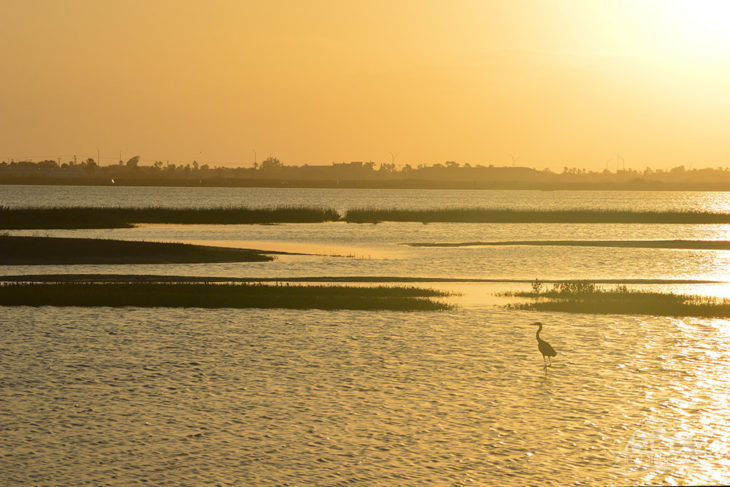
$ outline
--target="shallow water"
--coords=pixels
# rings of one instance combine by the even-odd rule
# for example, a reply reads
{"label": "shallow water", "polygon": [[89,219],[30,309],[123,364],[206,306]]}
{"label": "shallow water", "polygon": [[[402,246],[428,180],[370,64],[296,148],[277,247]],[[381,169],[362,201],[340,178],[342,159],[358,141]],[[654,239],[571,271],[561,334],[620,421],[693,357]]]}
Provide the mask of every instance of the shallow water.
{"label": "shallow water", "polygon": [[[730,267],[730,251],[719,250],[647,249],[538,246],[460,247],[413,247],[402,244],[412,242],[565,239],[729,239],[730,225],[629,225],[509,224],[389,223],[377,224],[322,223],[317,224],[245,225],[145,225],[130,229],[11,231],[13,235],[38,235],[172,241],[296,252],[310,252],[317,255],[277,256],[274,262],[250,263],[135,265],[75,265],[75,272],[108,273],[139,273],[249,277],[329,276],[379,276],[520,279],[698,279],[727,280]],[[65,266],[0,266],[0,274],[67,272]]]}
{"label": "shallow water", "polygon": [[[728,322],[658,318],[545,314],[469,308],[445,313],[396,313],[140,309],[16,308],[4,310],[0,411],[3,427],[0,469],[8,482],[56,485],[109,483],[124,485],[144,479],[154,484],[329,485],[417,484],[577,484],[714,483],[730,478],[727,447],[730,440]],[[547,324],[542,335],[559,351],[552,368],[544,373],[530,322],[540,318]]]}
{"label": "shallow water", "polygon": [[[647,316],[597,316],[505,310],[499,292],[529,287],[523,283],[428,283],[461,294],[447,299],[459,307],[439,313],[203,309],[0,308],[0,468],[6,484],[70,485],[89,484],[380,485],[682,484],[725,483],[730,479],[730,348],[730,321],[663,318]],[[0,274],[75,273],[173,274],[244,277],[331,276],[393,276],[505,279],[730,279],[730,251],[549,247],[416,248],[402,243],[487,240],[730,239],[730,225],[629,225],[384,223],[376,225],[329,223],[277,225],[145,225],[130,229],[9,232],[19,234],[179,241],[317,253],[277,257],[274,262],[176,265],[64,266],[1,266]],[[694,209],[727,211],[725,193],[689,193],[328,190],[283,190],[220,188],[91,188],[0,187],[0,206],[140,205],[193,206],[300,204],[346,208],[355,206]],[[730,297],[729,284],[672,284],[646,288]],[[558,350],[553,367],[544,372],[530,322],[544,321],[543,337]]]}
{"label": "shallow water", "polygon": [[290,206],[322,206],[341,210],[358,207],[377,208],[430,208],[481,207],[535,209],[564,209],[587,208],[598,209],[728,211],[730,204],[724,192],[659,191],[651,192],[629,191],[551,191],[529,190],[418,190],[396,189],[258,188],[153,187],[0,185],[0,205],[11,207],[100,206],[145,207],[152,206],[175,207],[209,207],[232,206],[259,207]]}

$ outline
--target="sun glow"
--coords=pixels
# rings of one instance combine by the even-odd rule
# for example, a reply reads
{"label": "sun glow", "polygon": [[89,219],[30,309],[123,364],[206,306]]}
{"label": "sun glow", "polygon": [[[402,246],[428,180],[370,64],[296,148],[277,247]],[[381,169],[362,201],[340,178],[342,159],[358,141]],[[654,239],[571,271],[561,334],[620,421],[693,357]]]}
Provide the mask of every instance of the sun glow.
{"label": "sun glow", "polygon": [[730,1],[722,0],[667,0],[652,3],[651,10],[651,22],[654,28],[658,29],[657,33],[666,42],[671,54],[700,58],[730,55]]}
{"label": "sun glow", "polygon": [[561,171],[565,166],[604,170],[619,153],[631,169],[730,165],[727,131],[730,120],[730,0],[503,0],[334,2],[330,0],[255,2],[221,0],[214,9],[197,0],[146,2],[75,0],[71,2],[44,2],[44,9],[33,8],[34,2],[1,2],[0,58],[5,72],[0,97],[0,145],[3,159],[64,159],[78,153],[116,165],[116,154],[141,155],[144,166],[160,159],[189,164],[194,160],[229,166],[252,165],[256,154],[272,154],[287,164],[321,164],[333,161],[371,161],[414,165],[448,161],[473,164],[520,165]]}

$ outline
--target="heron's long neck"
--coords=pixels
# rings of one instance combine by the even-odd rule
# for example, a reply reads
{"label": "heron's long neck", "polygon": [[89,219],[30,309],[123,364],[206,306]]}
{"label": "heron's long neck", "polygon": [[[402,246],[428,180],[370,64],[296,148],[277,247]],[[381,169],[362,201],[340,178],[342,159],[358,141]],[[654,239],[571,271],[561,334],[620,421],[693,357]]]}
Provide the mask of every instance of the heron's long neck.
{"label": "heron's long neck", "polygon": [[536,338],[539,343],[540,340],[540,333],[542,329],[542,324],[540,324],[536,333]]}

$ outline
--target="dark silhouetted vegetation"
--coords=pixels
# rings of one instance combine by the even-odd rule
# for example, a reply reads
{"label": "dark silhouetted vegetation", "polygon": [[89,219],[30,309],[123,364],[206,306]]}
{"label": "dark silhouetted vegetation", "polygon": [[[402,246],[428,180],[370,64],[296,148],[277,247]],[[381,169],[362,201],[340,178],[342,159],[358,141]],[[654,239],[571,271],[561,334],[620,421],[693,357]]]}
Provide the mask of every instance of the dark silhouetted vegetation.
{"label": "dark silhouetted vegetation", "polygon": [[589,281],[567,281],[554,283],[552,288],[543,287],[539,281],[534,281],[532,291],[508,293],[506,295],[518,297],[531,298],[532,302],[508,305],[510,308],[528,310],[562,312],[604,314],[644,314],[664,316],[684,316],[730,318],[730,300],[702,296],[654,292],[630,289],[623,284],[612,288],[602,288]]}
{"label": "dark silhouetted vegetation", "polygon": [[730,213],[723,213],[686,211],[677,212],[608,210],[525,210],[511,209],[465,208],[406,210],[392,208],[390,209],[352,209],[347,211],[344,219],[351,223],[408,222],[511,223],[616,223],[713,224],[730,223]]}
{"label": "dark silhouetted vegetation", "polygon": [[0,229],[50,229],[73,228],[123,228],[142,223],[195,224],[261,224],[284,223],[314,223],[337,220],[341,217],[335,210],[322,208],[292,207],[264,208],[260,209],[250,208],[97,208],[90,207],[20,208],[1,207],[0,212]]}
{"label": "dark silhouetted vegetation", "polygon": [[594,247],[637,248],[689,249],[706,250],[730,250],[730,241],[712,240],[617,240],[605,241],[583,240],[564,240],[560,241],[497,241],[485,242],[477,241],[473,242],[417,243],[409,243],[405,245],[417,247],[456,247],[479,246],[561,246]]}
{"label": "dark silhouetted vegetation", "polygon": [[273,259],[262,252],[264,251],[185,244],[81,238],[29,237],[19,236],[0,236],[0,265],[107,264],[191,263],[268,261]]}
{"label": "dark silhouetted vegetation", "polygon": [[[313,276],[269,277],[228,277],[139,274],[81,274],[65,273],[63,274],[36,274],[8,275],[0,276],[0,282],[123,282],[127,283],[138,282],[149,282],[153,283],[162,282],[257,282],[262,283],[266,282],[331,283],[401,283],[450,282],[497,283],[530,283],[540,289],[547,283],[561,282],[563,281],[546,280],[504,279],[423,277],[401,276]],[[589,282],[607,284],[710,284],[724,283],[728,281],[681,279],[603,279]]]}
{"label": "dark silhouetted vegetation", "polygon": [[139,156],[109,164],[110,160],[98,161],[87,155],[64,162],[50,159],[37,162],[8,160],[0,162],[0,184],[36,184],[190,186],[285,187],[384,188],[513,189],[612,189],[635,190],[730,190],[730,171],[727,167],[705,168],[687,168],[681,165],[670,169],[631,168],[597,171],[566,167],[559,171],[545,170],[523,167],[461,163],[454,161],[431,164],[405,164],[365,162],[359,161],[324,164],[287,165],[275,157],[244,167],[225,167],[197,161],[145,161]]}
{"label": "dark silhouetted vegetation", "polygon": [[384,310],[407,311],[431,311],[448,309],[449,305],[428,298],[448,295],[440,291],[411,287],[366,287],[239,284],[127,283],[50,283],[42,284],[15,283],[0,285],[0,306],[46,306],[177,307],[226,308],[266,308]]}
{"label": "dark silhouetted vegetation", "polygon": [[[468,208],[413,210],[391,209],[350,209],[342,218],[335,209],[325,208],[287,207],[257,209],[253,208],[97,208],[92,207],[18,208],[0,207],[0,229],[126,228],[138,224],[265,224],[288,223],[317,223],[333,221],[345,221],[351,223],[406,222],[502,223],[605,223],[680,224],[730,224],[730,213],[702,212],[689,211],[677,212],[606,210],[531,210]],[[477,245],[562,245],[591,246],[723,249],[726,243],[694,240],[676,240],[672,241],[539,241],[436,243],[414,243],[408,245],[451,247]]]}

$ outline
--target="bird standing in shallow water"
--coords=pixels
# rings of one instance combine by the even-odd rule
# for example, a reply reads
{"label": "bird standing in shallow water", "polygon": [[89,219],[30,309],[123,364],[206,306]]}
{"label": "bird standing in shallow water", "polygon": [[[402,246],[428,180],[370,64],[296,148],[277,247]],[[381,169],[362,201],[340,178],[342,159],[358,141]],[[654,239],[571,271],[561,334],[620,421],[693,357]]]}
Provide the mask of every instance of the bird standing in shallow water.
{"label": "bird standing in shallow water", "polygon": [[550,344],[546,341],[540,338],[540,333],[542,329],[543,325],[541,322],[536,322],[531,325],[538,325],[539,327],[536,333],[536,337],[538,344],[538,348],[543,356],[544,364],[544,370],[551,366],[551,357],[557,356],[557,353]]}

